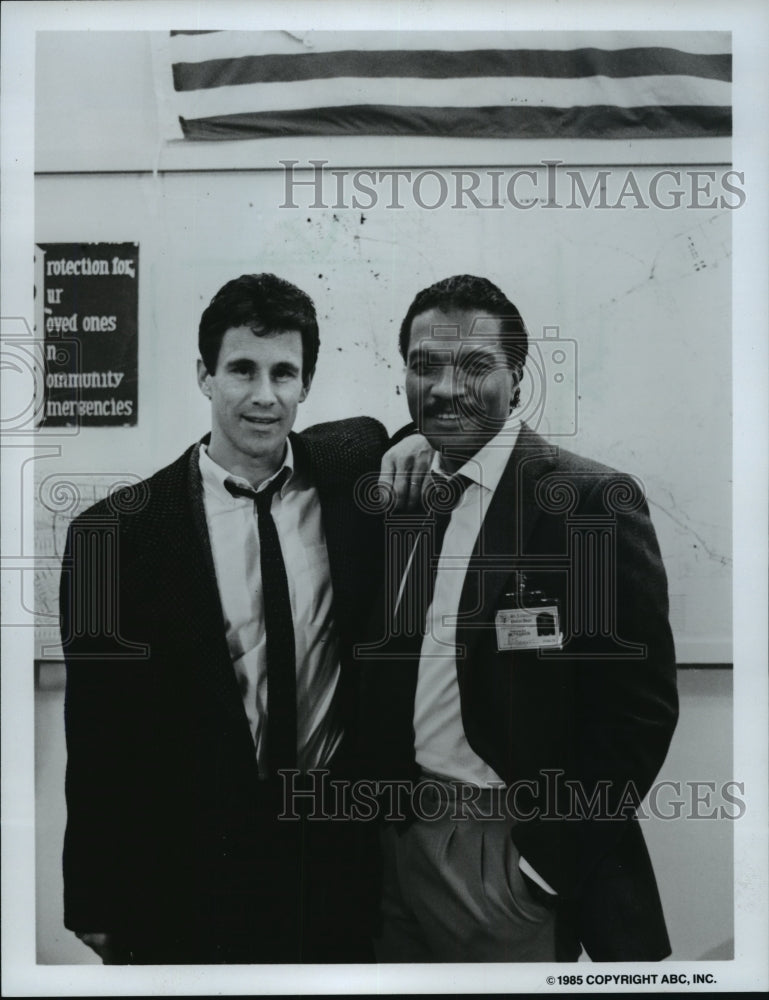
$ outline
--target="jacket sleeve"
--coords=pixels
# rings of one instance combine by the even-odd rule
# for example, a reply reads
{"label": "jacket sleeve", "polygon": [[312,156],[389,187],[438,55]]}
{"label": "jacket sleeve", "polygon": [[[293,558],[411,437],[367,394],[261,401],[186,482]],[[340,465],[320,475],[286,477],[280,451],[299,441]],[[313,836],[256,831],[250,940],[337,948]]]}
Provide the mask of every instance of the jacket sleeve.
{"label": "jacket sleeve", "polygon": [[387,431],[380,422],[371,417],[358,417],[312,425],[297,436],[308,452],[314,468],[321,471],[325,481],[336,479],[341,485],[359,473],[377,469],[382,456],[388,445]]}
{"label": "jacket sleeve", "polygon": [[[586,791],[594,791],[602,782],[607,789],[609,816],[627,820],[648,793],[664,761],[677,721],[678,707],[674,645],[668,619],[667,579],[645,500],[635,508],[615,511],[614,559],[608,560],[603,588],[593,596],[593,601],[607,600],[609,632],[593,645],[599,656],[586,660],[577,672],[578,716],[577,743],[580,779]],[[617,835],[608,824],[595,819],[582,824],[583,855],[588,871]],[[601,485],[604,496],[613,489],[615,496],[631,496],[631,487],[620,478],[612,485]]]}
{"label": "jacket sleeve", "polygon": [[648,509],[631,478],[617,475],[599,477],[580,506],[580,515],[594,515],[600,528],[612,525],[599,558],[572,580],[569,634],[571,699],[565,724],[570,727],[569,741],[573,749],[568,781],[557,788],[557,814],[564,818],[560,824],[544,818],[522,826],[514,835],[519,849],[541,876],[565,896],[578,897],[608,858],[621,856],[625,840],[638,832],[630,829],[637,807],[649,791],[665,759],[678,717],[674,646],[669,625],[666,575]]}
{"label": "jacket sleeve", "polygon": [[117,523],[97,519],[74,521],[68,531],[60,584],[60,620],[66,669],[65,726],[67,749],[66,784],[67,820],[63,856],[65,926],[75,931],[112,932],[120,930],[127,917],[125,903],[128,888],[124,881],[131,844],[131,761],[141,725],[141,664],[146,658],[140,645],[126,642],[117,632],[116,610],[120,604],[118,566],[112,557],[117,550]]}

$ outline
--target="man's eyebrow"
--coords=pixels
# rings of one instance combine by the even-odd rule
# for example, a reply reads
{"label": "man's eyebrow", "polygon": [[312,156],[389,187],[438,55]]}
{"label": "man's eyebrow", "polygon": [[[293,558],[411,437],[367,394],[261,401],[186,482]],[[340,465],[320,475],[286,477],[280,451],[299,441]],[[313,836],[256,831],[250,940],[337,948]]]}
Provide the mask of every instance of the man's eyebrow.
{"label": "man's eyebrow", "polygon": [[497,349],[500,345],[489,340],[478,342],[467,342],[459,352],[459,357],[489,356],[496,355]]}
{"label": "man's eyebrow", "polygon": [[439,363],[439,356],[445,360],[446,351],[436,347],[430,343],[420,343],[418,347],[413,348],[408,355],[408,362],[416,360],[422,361],[426,360],[429,363]]}

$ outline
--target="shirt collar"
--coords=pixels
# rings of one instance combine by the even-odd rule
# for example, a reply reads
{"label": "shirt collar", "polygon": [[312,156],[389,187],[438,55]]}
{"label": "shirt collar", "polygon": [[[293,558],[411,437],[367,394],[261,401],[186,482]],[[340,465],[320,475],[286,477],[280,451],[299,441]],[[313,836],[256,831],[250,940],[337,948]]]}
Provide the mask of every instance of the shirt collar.
{"label": "shirt collar", "polygon": [[[521,422],[516,414],[510,414],[499,432],[457,470],[456,475],[464,476],[481,487],[493,493],[498,485],[520,432]],[[440,476],[448,477],[446,471],[442,468],[440,452],[435,452],[430,470]]]}
{"label": "shirt collar", "polygon": [[[201,442],[199,446],[199,462],[201,475],[204,485],[214,490],[217,495],[237,504],[242,498],[233,497],[224,486],[226,479],[253,490],[252,484],[242,477],[229,472],[214,461],[208,453],[206,442]],[[282,463],[272,476],[259,485],[256,491],[260,492],[281,473],[284,468],[288,470],[288,474],[279,492],[281,498],[285,495],[288,485],[294,474],[294,457],[291,442],[287,439],[284,459]]]}

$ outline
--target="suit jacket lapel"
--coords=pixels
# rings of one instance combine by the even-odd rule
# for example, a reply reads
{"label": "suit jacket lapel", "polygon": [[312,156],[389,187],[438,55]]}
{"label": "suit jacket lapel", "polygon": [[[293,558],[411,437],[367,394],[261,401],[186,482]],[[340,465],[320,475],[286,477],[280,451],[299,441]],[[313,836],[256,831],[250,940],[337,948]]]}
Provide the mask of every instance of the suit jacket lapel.
{"label": "suit jacket lapel", "polygon": [[523,423],[513,451],[489,506],[470,560],[460,601],[457,629],[457,664],[460,692],[464,695],[470,673],[467,666],[473,661],[474,648],[485,632],[494,628],[494,614],[513,572],[518,569],[530,535],[542,512],[535,495],[537,483],[554,465],[557,447],[549,444]]}
{"label": "suit jacket lapel", "polygon": [[226,642],[226,629],[216,577],[216,573],[208,530],[198,458],[200,448],[197,444],[187,453],[184,471],[183,495],[179,518],[168,528],[172,544],[176,545],[181,565],[189,574],[197,610],[184,606],[190,620],[181,624],[192,633],[197,653],[194,659],[201,684],[211,692],[228,715],[244,729],[244,734],[251,738],[244,706]]}

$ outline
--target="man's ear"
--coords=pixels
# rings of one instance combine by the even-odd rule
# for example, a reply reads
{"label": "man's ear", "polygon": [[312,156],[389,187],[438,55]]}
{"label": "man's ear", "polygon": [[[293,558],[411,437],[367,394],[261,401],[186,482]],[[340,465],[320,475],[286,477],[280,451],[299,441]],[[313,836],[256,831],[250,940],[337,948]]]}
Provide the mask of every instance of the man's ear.
{"label": "man's ear", "polygon": [[513,369],[513,383],[511,397],[511,404],[510,413],[520,405],[521,393],[521,384],[523,379],[524,371],[523,367]]}
{"label": "man's ear", "polygon": [[299,398],[299,402],[303,402],[307,397],[309,393],[311,386],[313,380],[314,372],[309,374],[305,377],[303,377],[303,386],[302,391]]}
{"label": "man's ear", "polygon": [[211,399],[210,379],[210,375],[202,359],[197,359],[197,376],[198,384],[202,392],[207,398]]}

